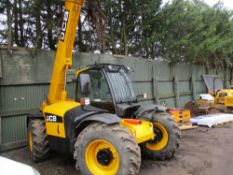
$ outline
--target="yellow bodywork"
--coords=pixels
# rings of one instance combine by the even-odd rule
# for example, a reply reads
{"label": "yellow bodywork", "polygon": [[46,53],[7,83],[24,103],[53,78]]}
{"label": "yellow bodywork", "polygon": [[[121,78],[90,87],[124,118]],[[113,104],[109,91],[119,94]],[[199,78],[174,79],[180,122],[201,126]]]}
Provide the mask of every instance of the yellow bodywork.
{"label": "yellow bodywork", "polygon": [[[66,137],[64,122],[64,116],[66,112],[74,108],[80,106],[81,108],[80,103],[79,103],[72,101],[61,101],[48,106],[44,107],[43,114],[46,120],[46,116],[46,115],[50,114],[58,116],[62,118],[62,122],[48,122],[46,121],[46,129],[47,135],[63,138],[67,138]],[[143,121],[142,120],[140,124],[135,124],[127,123],[123,118],[120,123],[120,124],[126,128],[135,136],[137,143],[141,143],[149,140],[153,140],[154,138],[153,124],[152,123],[147,121]]]}
{"label": "yellow bodywork", "polygon": [[225,89],[221,90],[218,92],[217,93],[215,97],[215,98],[217,102],[217,103],[224,104],[225,104],[225,100],[227,96],[228,99],[228,97],[233,96],[233,89]]}
{"label": "yellow bodywork", "polygon": [[133,124],[125,122],[125,121],[123,118],[120,123],[123,127],[128,128],[131,133],[135,136],[136,140],[136,141],[138,144],[149,140],[154,140],[154,135],[153,124],[150,122],[141,120],[141,124]]}
{"label": "yellow bodywork", "polygon": [[89,69],[91,68],[87,67],[86,68],[80,69],[75,72],[76,77],[78,77],[80,73]]}
{"label": "yellow bodywork", "polygon": [[64,118],[65,112],[73,108],[80,106],[80,103],[79,103],[72,101],[61,101],[48,106],[44,107],[43,114],[45,116],[45,120],[46,118],[46,114],[50,114],[58,116],[62,118],[62,122],[48,122],[46,121],[46,129],[47,135],[54,136],[62,138],[66,138],[64,122]]}
{"label": "yellow bodywork", "polygon": [[197,101],[196,99],[195,105],[198,107],[214,107],[215,105],[215,101],[214,100],[212,101],[200,99],[198,99]]}
{"label": "yellow bodywork", "polygon": [[225,97],[225,101],[224,105],[227,107],[233,107],[233,96],[227,96]]}

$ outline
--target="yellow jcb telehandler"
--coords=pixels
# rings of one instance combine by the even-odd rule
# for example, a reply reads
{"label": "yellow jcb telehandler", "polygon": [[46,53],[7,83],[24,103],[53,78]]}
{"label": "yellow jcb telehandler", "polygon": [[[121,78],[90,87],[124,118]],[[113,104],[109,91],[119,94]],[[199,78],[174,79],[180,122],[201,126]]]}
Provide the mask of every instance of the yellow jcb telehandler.
{"label": "yellow jcb telehandler", "polygon": [[72,154],[76,162],[76,168],[80,169],[81,173],[85,175],[95,174],[96,175],[133,175],[139,172],[141,161],[141,150],[143,156],[162,160],[171,158],[174,154],[180,143],[180,131],[176,123],[165,111],[163,107],[157,105],[141,106],[137,101],[128,74],[128,70],[125,66],[107,64],[93,65],[76,72],[77,79],[76,94],[76,99],[69,99],[66,90],[66,78],[67,70],[71,68],[72,64],[72,53],[76,32],[77,25],[84,0],[67,0],[65,3],[62,31],[59,39],[52,76],[48,97],[41,106],[41,112],[37,114],[32,114],[27,117],[28,129],[28,143],[31,157],[36,163],[44,160],[49,157],[50,150],[54,150],[59,153]]}

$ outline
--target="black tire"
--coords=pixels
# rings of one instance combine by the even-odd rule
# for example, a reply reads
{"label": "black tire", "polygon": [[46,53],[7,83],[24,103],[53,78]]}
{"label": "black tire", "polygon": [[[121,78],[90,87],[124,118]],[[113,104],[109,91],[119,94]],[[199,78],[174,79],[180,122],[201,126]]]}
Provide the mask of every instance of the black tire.
{"label": "black tire", "polygon": [[208,110],[208,114],[221,113],[223,113],[227,111],[227,107],[222,104],[216,104],[215,107],[213,107]]}
{"label": "black tire", "polygon": [[208,111],[208,114],[213,114],[220,113],[222,112],[218,109],[214,108],[210,108]]}
{"label": "black tire", "polygon": [[[142,155],[145,158],[147,158],[155,160],[164,160],[171,159],[174,155],[176,151],[179,147],[181,139],[181,133],[179,128],[178,125],[169,114],[165,113],[157,113],[153,115],[153,118],[151,122],[153,122],[154,124],[155,129],[157,129],[159,128],[156,128],[155,123],[158,123],[162,126],[164,127],[164,128],[167,132],[167,138],[168,138],[167,142],[165,146],[159,150],[153,150],[148,148],[147,144],[151,144],[148,142],[144,143],[141,145]],[[151,143],[153,144],[157,144],[157,142],[155,143]],[[163,137],[163,136],[164,135],[160,136]]]}
{"label": "black tire", "polygon": [[[41,119],[32,119],[29,121],[28,128],[28,143],[30,154],[31,159],[35,162],[39,162],[43,161],[49,157],[50,153],[50,149],[49,144],[47,138],[45,125],[45,121]],[[30,147],[30,139],[32,144]],[[31,133],[31,138],[30,136]]]}
{"label": "black tire", "polygon": [[[76,159],[76,168],[80,170],[82,174],[87,175],[95,174],[96,175],[102,175],[106,174],[111,175],[115,174],[120,175],[134,175],[139,173],[141,162],[141,153],[140,148],[136,142],[135,138],[131,134],[127,129],[118,124],[110,125],[99,123],[93,123],[88,126],[81,132],[76,141],[75,146],[74,159]],[[118,154],[120,162],[119,167],[116,172],[112,173],[105,173],[99,174],[101,173],[92,172],[88,167],[85,157],[85,152],[88,152],[88,145],[99,139],[104,140],[112,144],[116,150]],[[96,155],[96,159],[98,159],[97,157]],[[112,158],[113,160],[116,158]],[[95,164],[99,164],[98,162]]]}

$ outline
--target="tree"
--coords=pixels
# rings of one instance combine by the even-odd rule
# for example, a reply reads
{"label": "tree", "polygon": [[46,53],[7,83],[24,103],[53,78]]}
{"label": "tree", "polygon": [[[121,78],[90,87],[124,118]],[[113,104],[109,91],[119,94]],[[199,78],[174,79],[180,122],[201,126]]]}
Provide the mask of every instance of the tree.
{"label": "tree", "polygon": [[[160,58],[165,61],[172,63],[182,62],[203,64],[207,67],[214,66],[224,68],[228,66],[232,66],[233,56],[233,25],[232,16],[233,12],[224,8],[222,3],[218,3],[212,7],[209,6],[201,0],[173,0],[169,3],[162,5],[162,0],[94,0],[87,0],[85,5],[82,9],[80,22],[74,49],[85,52],[95,52],[137,56],[154,59]],[[29,1],[15,0],[6,0],[0,2],[0,13],[7,18],[0,19],[0,37],[1,43],[11,46],[16,46],[55,50],[57,46],[58,35],[62,21],[64,0],[33,0]]]}

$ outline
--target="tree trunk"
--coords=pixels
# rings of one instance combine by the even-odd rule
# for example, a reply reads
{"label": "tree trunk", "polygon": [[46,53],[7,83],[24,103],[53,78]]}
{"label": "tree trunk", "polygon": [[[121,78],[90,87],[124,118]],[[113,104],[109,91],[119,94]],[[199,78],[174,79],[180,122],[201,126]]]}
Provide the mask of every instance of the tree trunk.
{"label": "tree trunk", "polygon": [[115,39],[114,28],[112,22],[112,13],[110,8],[109,13],[109,18],[110,32],[110,39],[112,48],[111,51],[112,49],[112,54],[116,54]]}
{"label": "tree trunk", "polygon": [[17,46],[19,45],[19,41],[18,30],[19,23],[18,22],[18,13],[17,0],[15,0],[14,3],[13,11],[14,15],[14,40]]}
{"label": "tree trunk", "polygon": [[80,52],[86,52],[87,50],[87,48],[83,42],[83,40],[82,35],[83,35],[82,31],[82,27],[81,20],[79,20],[78,29],[78,47]]}
{"label": "tree trunk", "polygon": [[42,37],[41,21],[41,11],[40,13],[41,7],[41,2],[42,4],[41,0],[40,0],[38,4],[38,6],[35,10],[37,11],[35,11],[36,25],[36,47],[37,49],[41,49],[42,47],[42,40],[43,42]]}
{"label": "tree trunk", "polygon": [[124,31],[123,35],[124,33],[124,40],[123,38],[124,42],[124,53],[127,57],[128,53],[128,48],[127,41],[128,43],[127,38],[127,37],[125,25],[124,26],[123,33]]}
{"label": "tree trunk", "polygon": [[51,4],[51,0],[47,0],[46,2],[47,6],[47,23],[48,35],[48,39],[49,47],[51,50],[55,50],[56,49],[55,46],[55,42],[53,38],[53,32],[52,28],[53,30],[52,23],[52,15]]}
{"label": "tree trunk", "polygon": [[105,40],[104,36],[105,22],[105,18],[106,18],[102,9],[101,8],[101,2],[99,1],[89,1],[89,14],[91,18],[93,25],[96,31],[97,37],[97,39],[99,43],[99,49],[101,53],[104,53],[105,51]]}
{"label": "tree trunk", "polygon": [[23,18],[22,7],[23,9],[22,4],[22,0],[19,0],[19,20],[20,34],[20,46],[23,47],[25,46],[24,31],[24,25]]}
{"label": "tree trunk", "polygon": [[210,68],[208,58],[205,62],[206,74],[209,74],[209,70]]}
{"label": "tree trunk", "polygon": [[7,40],[8,38],[8,46],[13,46],[12,30],[12,15],[11,8],[11,4],[10,0],[6,0],[7,15],[7,21],[8,31],[8,35]]}

